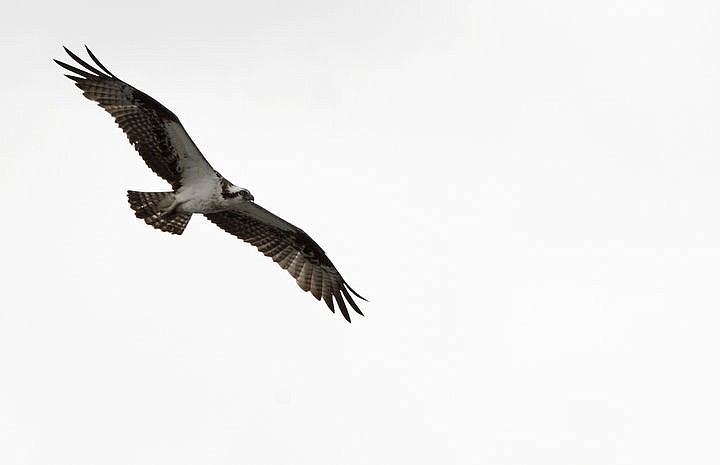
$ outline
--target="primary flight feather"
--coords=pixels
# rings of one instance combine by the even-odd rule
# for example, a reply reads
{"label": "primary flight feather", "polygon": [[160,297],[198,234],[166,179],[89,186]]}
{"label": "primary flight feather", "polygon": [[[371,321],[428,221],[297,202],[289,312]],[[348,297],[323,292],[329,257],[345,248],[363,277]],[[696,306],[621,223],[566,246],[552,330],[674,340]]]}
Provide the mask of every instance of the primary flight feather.
{"label": "primary flight feather", "polygon": [[128,191],[128,200],[137,217],[155,228],[174,234],[182,234],[194,212],[201,214],[222,229],[251,244],[290,273],[302,290],[308,291],[318,300],[322,299],[334,313],[336,303],[347,322],[351,320],[347,304],[358,314],[362,314],[352,295],[365,300],[348,285],[320,246],[302,230],[256,204],[249,190],[234,185],[213,169],[189,136],[176,116],[156,100],[116,77],[86,48],[89,57],[96,66],[91,65],[66,48],[66,52],[81,68],[54,60],[59,65],[74,74],[67,74],[83,92],[84,96],[96,102],[113,117],[147,165],[158,175],[171,184],[172,192],[144,192]]}

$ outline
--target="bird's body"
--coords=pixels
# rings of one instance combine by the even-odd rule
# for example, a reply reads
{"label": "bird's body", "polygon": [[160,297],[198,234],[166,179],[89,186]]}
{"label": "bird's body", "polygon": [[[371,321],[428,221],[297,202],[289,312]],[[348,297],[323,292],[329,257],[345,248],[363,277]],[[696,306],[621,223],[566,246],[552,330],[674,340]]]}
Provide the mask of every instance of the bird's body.
{"label": "bird's body", "polygon": [[208,177],[200,179],[191,184],[184,185],[175,192],[173,196],[177,211],[187,213],[214,213],[226,210],[232,210],[238,208],[242,208],[242,205],[249,200],[248,191],[229,183],[218,174],[217,179],[213,180],[212,177]]}
{"label": "bird's body", "polygon": [[83,69],[55,60],[59,65],[76,75],[65,75],[73,80],[87,98],[96,102],[113,116],[132,144],[150,168],[173,186],[171,192],[146,192],[128,191],[128,200],[137,217],[157,229],[175,234],[182,234],[193,214],[202,214],[222,229],[253,245],[289,272],[303,290],[311,292],[318,300],[323,299],[332,311],[336,302],[344,317],[350,322],[346,301],[357,313],[362,314],[350,293],[363,299],[349,287],[320,246],[302,230],[256,204],[252,195],[247,189],[236,186],[212,168],[173,113],[151,97],[116,77],[86,48],[91,59],[99,69],[89,64],[67,49],[66,51]]}

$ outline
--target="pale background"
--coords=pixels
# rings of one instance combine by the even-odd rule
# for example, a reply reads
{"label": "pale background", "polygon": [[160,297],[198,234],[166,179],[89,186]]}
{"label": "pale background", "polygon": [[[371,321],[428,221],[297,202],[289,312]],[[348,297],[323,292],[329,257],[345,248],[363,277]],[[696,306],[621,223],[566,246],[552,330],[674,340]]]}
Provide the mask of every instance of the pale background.
{"label": "pale background", "polygon": [[[0,251],[0,464],[640,464],[720,464],[720,184],[720,33],[717,1],[257,2],[126,2],[49,2],[4,8],[1,27],[2,76],[0,201],[3,211]],[[302,227],[324,247],[351,285],[371,300],[351,326],[301,290],[286,273],[254,249],[196,216],[181,238],[156,231],[135,218],[126,202],[125,190],[165,190],[168,186],[146,168],[109,116],[83,97],[51,59],[66,59],[61,44],[81,53],[86,42],[115,74],[152,95],[175,112],[216,169],[253,192],[258,203]]]}

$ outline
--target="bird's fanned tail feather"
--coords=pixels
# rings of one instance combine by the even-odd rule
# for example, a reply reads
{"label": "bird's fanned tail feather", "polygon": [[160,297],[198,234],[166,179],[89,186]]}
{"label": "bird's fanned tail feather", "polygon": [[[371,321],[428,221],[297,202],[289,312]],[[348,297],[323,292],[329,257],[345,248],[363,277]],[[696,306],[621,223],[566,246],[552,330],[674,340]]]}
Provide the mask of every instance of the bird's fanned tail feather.
{"label": "bird's fanned tail feather", "polygon": [[174,234],[179,235],[183,233],[193,213],[165,213],[162,207],[171,203],[173,194],[172,192],[146,192],[128,191],[128,200],[137,217],[144,220],[148,224],[157,229]]}

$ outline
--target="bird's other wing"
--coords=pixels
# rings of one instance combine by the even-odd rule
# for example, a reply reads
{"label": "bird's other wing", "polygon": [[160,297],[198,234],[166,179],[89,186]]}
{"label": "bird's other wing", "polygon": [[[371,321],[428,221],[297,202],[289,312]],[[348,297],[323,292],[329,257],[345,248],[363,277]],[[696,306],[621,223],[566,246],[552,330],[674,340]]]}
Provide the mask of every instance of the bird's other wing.
{"label": "bird's other wing", "polygon": [[85,97],[96,102],[116,119],[115,120],[148,166],[158,175],[170,183],[176,189],[197,179],[215,175],[215,171],[203,156],[174,114],[164,106],[148,95],[119,79],[100,63],[93,53],[86,47],[87,53],[97,67],[91,65],[64,47],[68,55],[83,69],[55,60],[57,64],[74,74],[67,74],[83,92]]}
{"label": "bird's other wing", "polygon": [[351,321],[346,302],[361,316],[361,311],[353,299],[351,293],[362,300],[366,300],[354,291],[347,283],[319,245],[303,231],[253,202],[248,202],[238,209],[206,214],[208,219],[222,229],[252,245],[289,272],[302,290],[311,292],[316,299],[323,299],[331,311],[335,312],[333,298],[346,320]]}

